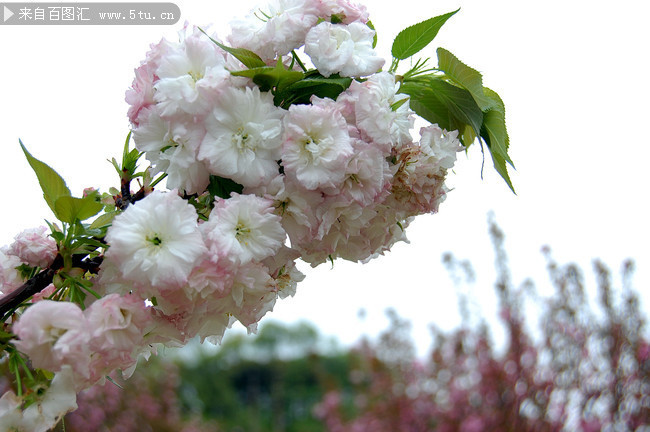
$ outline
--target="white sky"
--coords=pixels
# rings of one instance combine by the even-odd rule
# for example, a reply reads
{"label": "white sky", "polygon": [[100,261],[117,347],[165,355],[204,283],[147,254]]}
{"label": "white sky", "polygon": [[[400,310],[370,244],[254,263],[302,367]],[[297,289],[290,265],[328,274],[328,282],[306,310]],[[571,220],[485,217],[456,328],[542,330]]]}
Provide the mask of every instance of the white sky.
{"label": "white sky", "polygon": [[[336,261],[333,271],[328,264],[313,270],[306,267],[307,279],[300,285],[296,297],[279,302],[270,317],[287,321],[308,318],[324,332],[351,343],[363,333],[374,334],[386,324],[383,311],[390,306],[412,322],[420,350],[429,344],[428,322],[448,329],[458,324],[455,290],[440,262],[442,252],[451,251],[460,258],[472,260],[478,270],[477,301],[488,316],[494,312],[492,254],[487,233],[487,214],[492,209],[507,236],[506,242],[517,282],[528,275],[545,284],[544,260],[539,252],[541,245],[550,244],[558,261],[575,260],[591,273],[591,258],[601,257],[617,272],[623,258],[634,257],[638,265],[636,288],[646,292],[650,280],[648,244],[650,238],[646,164],[650,155],[648,134],[644,130],[650,116],[649,52],[650,28],[647,24],[650,3],[637,0],[524,2],[515,0],[403,0],[399,2],[366,2],[379,39],[378,49],[388,61],[392,41],[397,32],[410,24],[460,8],[422,55],[435,58],[435,48],[441,45],[484,74],[484,83],[498,92],[506,104],[512,158],[518,169],[510,175],[519,195],[515,196],[494,173],[488,156],[483,180],[480,175],[481,155],[478,146],[461,157],[450,183],[455,187],[437,215],[421,217],[407,230],[411,243],[397,245],[391,253],[366,265]],[[201,25],[215,23],[222,38],[228,33],[227,21],[261,3],[249,0],[200,2],[176,1],[183,17],[175,26],[0,26],[0,202],[0,244],[7,244],[20,230],[42,224],[43,219],[54,219],[41,197],[39,186],[18,145],[19,136],[33,155],[54,167],[66,180],[74,195],[79,195],[84,187],[94,186],[104,190],[117,185],[117,178],[106,158],[119,157],[128,128],[124,94],[149,46],[164,36],[173,39],[184,20]],[[368,313],[362,324],[356,314],[361,307]]]}

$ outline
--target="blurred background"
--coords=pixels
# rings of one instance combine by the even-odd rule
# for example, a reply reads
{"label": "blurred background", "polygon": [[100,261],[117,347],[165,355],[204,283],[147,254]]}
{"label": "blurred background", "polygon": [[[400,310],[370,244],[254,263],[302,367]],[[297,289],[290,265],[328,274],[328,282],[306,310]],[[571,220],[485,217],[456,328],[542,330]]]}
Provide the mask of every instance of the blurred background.
{"label": "blurred background", "polygon": [[[183,412],[217,421],[224,430],[310,430],[308,426],[290,426],[303,412],[314,418],[335,419],[339,409],[341,424],[327,424],[330,429],[353,427],[350,419],[390,411],[364,401],[354,412],[356,390],[369,399],[386,392],[387,387],[359,390],[360,386],[376,381],[405,390],[413,376],[382,376],[384,339],[405,343],[403,359],[426,363],[435,349],[460,338],[455,332],[469,325],[475,357],[480,357],[480,324],[485,320],[496,361],[503,366],[502,378],[514,367],[507,359],[513,344],[512,320],[523,320],[542,361],[550,362],[555,356],[541,353],[546,334],[537,324],[548,321],[540,299],[555,296],[558,281],[549,276],[549,259],[540,249],[551,244],[553,259],[582,269],[580,301],[600,320],[609,315],[597,302],[602,302],[602,273],[592,265],[596,257],[610,269],[612,280],[620,282],[627,257],[636,263],[633,282],[639,289],[638,316],[648,313],[650,268],[646,162],[650,154],[649,139],[644,130],[649,114],[648,3],[631,0],[528,3],[513,1],[404,0],[398,3],[366,4],[378,33],[378,50],[388,60],[393,37],[407,25],[462,7],[421,55],[435,57],[435,47],[442,46],[483,73],[484,84],[498,92],[506,104],[512,158],[517,169],[510,172],[516,195],[493,172],[489,155],[484,162],[479,145],[462,155],[448,181],[452,190],[437,215],[421,216],[406,230],[411,244],[397,244],[389,254],[364,265],[339,261],[316,268],[300,267],[307,276],[294,297],[280,301],[266,319],[275,325],[264,338],[264,326],[257,339],[236,328],[222,350],[195,347],[165,356],[180,361],[180,366],[160,365],[159,374]],[[91,186],[104,190],[118,183],[108,159],[119,155],[129,127],[124,93],[149,46],[164,37],[174,39],[184,21],[204,26],[212,23],[220,36],[227,36],[229,19],[246,13],[260,2],[242,0],[203,2],[176,1],[183,15],[175,26],[0,26],[0,180],[2,201],[0,244],[8,244],[20,230],[39,225],[52,217],[17,141],[20,137],[32,154],[62,173],[74,195]],[[512,294],[536,281],[534,294],[513,316],[504,312],[503,290],[493,288],[503,275],[496,260],[490,217],[506,232],[502,249],[508,252]],[[524,399],[538,400],[525,391],[511,405],[516,413],[547,409],[562,414],[562,406],[544,402],[552,395],[531,381],[523,384],[542,393],[537,408],[521,408]],[[256,380],[268,390],[251,390],[237,378],[250,360],[265,359]],[[208,382],[207,372],[220,371],[210,397],[190,385],[193,369]],[[601,336],[612,347],[619,338],[608,339],[594,322],[576,318],[578,327]],[[615,392],[594,403],[601,413],[625,399]],[[305,403],[278,418],[269,415],[286,405],[285,394]],[[311,370],[295,380],[309,380],[302,395],[287,371],[306,369],[309,361]],[[218,412],[230,406],[232,419],[258,419],[260,424],[226,423]],[[622,282],[614,285],[618,301],[609,316],[622,313],[625,295]],[[615,368],[599,363],[609,376],[584,382],[612,385]],[[635,353],[639,372],[640,325],[628,344]],[[448,385],[452,377],[435,369],[435,378]],[[263,373],[273,377],[287,373],[284,382],[264,381]],[[432,337],[432,324],[444,335],[443,340]],[[478,420],[461,430],[481,430]],[[476,376],[464,384],[469,395]],[[151,382],[153,395],[166,394]],[[155,375],[158,366],[140,368]],[[259,411],[236,412],[243,405]],[[285,372],[268,372],[279,363]],[[380,430],[360,423],[359,430]],[[631,430],[619,425],[604,430]],[[518,381],[507,381],[515,393]],[[572,421],[581,424],[572,407]],[[537,370],[526,362],[521,368]],[[158,405],[159,412],[174,412]],[[402,321],[410,322],[407,334]]]}

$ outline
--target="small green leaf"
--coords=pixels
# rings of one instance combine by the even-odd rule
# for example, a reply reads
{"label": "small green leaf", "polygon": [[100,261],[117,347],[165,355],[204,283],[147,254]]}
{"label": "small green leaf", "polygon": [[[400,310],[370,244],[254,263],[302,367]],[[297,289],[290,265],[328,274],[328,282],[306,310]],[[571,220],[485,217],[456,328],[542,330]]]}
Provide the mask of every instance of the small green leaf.
{"label": "small green leaf", "polygon": [[29,153],[21,141],[19,140],[20,145],[30,165],[35,172],[42,190],[45,200],[56,216],[58,217],[55,207],[55,202],[61,197],[71,195],[70,191],[62,177],[54,170],[46,164],[35,158]]}
{"label": "small green leaf", "polygon": [[332,14],[330,18],[330,22],[333,24],[339,24],[343,22],[342,18],[341,16],[336,14]]}
{"label": "small green leaf", "polygon": [[293,104],[307,104],[314,95],[321,98],[328,98],[335,99],[350,86],[352,79],[348,77],[341,77],[337,74],[328,77],[324,77],[315,71],[310,71],[303,79],[299,80],[284,88],[282,92],[277,92],[275,96],[275,104],[286,109]]}
{"label": "small green leaf", "polygon": [[231,193],[234,192],[241,194],[243,190],[243,186],[237,183],[230,179],[212,175],[210,177],[210,182],[208,186],[208,190],[211,195],[214,196],[226,199],[230,198]]}
{"label": "small green leaf", "polygon": [[55,203],[55,213],[60,220],[71,224],[78,220],[82,221],[95,215],[103,209],[103,205],[99,202],[96,201],[94,196],[89,196],[82,198],[78,198],[70,196],[62,196],[57,199]]}
{"label": "small green leaf", "polygon": [[377,34],[376,30],[374,26],[370,20],[369,19],[366,23],[367,26],[371,29],[375,31],[375,33],[373,37],[373,41],[372,48],[376,48],[378,37],[377,39]]}
{"label": "small green leaf", "polygon": [[242,48],[233,48],[222,44],[211,37],[203,30],[199,28],[200,31],[206,35],[209,39],[223,50],[229,53],[239,60],[243,64],[250,69],[262,67],[266,66],[266,63],[255,53],[249,50]]}
{"label": "small green leaf", "polygon": [[248,70],[230,72],[233,76],[242,76],[251,78],[255,84],[259,87],[261,91],[281,91],[288,86],[303,78],[304,74],[302,72],[285,69],[283,65],[278,60],[278,64],[274,67],[267,66],[248,69]]}
{"label": "small green leaf", "polygon": [[438,68],[445,72],[448,77],[454,82],[469,91],[479,107],[484,111],[492,107],[494,103],[491,99],[485,96],[482,81],[482,75],[477,71],[463,63],[450,52],[442,48],[437,48],[438,62]]}
{"label": "small green leaf", "polygon": [[403,98],[392,104],[391,105],[390,107],[392,111],[398,111],[396,110],[410,99],[408,98]]}
{"label": "small green leaf", "polygon": [[115,211],[111,211],[113,212],[108,212],[101,215],[92,222],[89,228],[92,229],[98,229],[106,227],[111,225],[114,218],[119,212]]}
{"label": "small green leaf", "polygon": [[460,9],[446,14],[431,18],[427,20],[411,26],[401,31],[396,37],[392,46],[392,54],[394,58],[401,60],[407,59],[427,46],[435,37],[440,29],[450,17],[457,13]]}

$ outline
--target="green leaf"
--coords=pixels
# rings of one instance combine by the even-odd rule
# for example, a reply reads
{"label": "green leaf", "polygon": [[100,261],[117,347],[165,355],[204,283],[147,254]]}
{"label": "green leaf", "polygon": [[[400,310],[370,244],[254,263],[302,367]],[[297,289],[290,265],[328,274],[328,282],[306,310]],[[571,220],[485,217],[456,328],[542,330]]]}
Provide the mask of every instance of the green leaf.
{"label": "green leaf", "polygon": [[251,78],[255,84],[259,87],[261,91],[281,91],[288,86],[304,77],[302,72],[285,69],[283,65],[279,62],[274,68],[268,66],[252,68],[247,70],[230,72],[233,76],[242,76]]}
{"label": "green leaf", "polygon": [[335,99],[351,85],[352,79],[348,77],[341,77],[337,74],[329,77],[324,77],[316,72],[311,74],[300,80],[288,86],[280,93],[276,94],[276,105],[287,108],[292,104],[307,104],[314,95],[321,98],[326,98]]}
{"label": "green leaf", "polygon": [[339,24],[343,22],[343,20],[341,16],[336,14],[332,14],[330,17],[330,22],[333,24]]}
{"label": "green leaf", "polygon": [[461,141],[467,148],[473,141],[467,140],[473,136],[466,133],[465,129],[468,125],[473,131],[474,137],[479,135],[483,121],[483,113],[467,90],[452,85],[432,75],[428,75],[404,82],[400,90],[411,97],[410,106],[417,114],[432,123],[436,123],[441,127],[449,131],[458,129]]}
{"label": "green leaf", "polygon": [[366,23],[367,26],[371,29],[375,31],[375,33],[373,37],[373,41],[372,48],[376,48],[377,42],[378,39],[376,30],[374,26],[370,20],[369,19]]}
{"label": "green leaf", "polygon": [[103,205],[95,200],[95,197],[91,195],[83,198],[78,198],[70,196],[62,196],[57,199],[55,203],[55,213],[60,220],[71,224],[78,220],[82,221],[95,215],[103,209]]}
{"label": "green leaf", "polygon": [[239,60],[243,64],[250,69],[255,68],[266,66],[266,63],[255,53],[249,50],[242,48],[233,48],[222,44],[211,37],[206,33],[203,29],[199,28],[200,31],[206,35],[209,39],[223,50],[229,53]]}
{"label": "green leaf", "polygon": [[495,153],[491,152],[491,154],[495,170],[499,173],[509,187],[512,191],[512,192],[516,194],[516,192],[513,186],[507,170],[506,161],[499,155]]}
{"label": "green leaf", "polygon": [[71,195],[70,191],[62,177],[54,170],[46,164],[35,158],[27,151],[21,140],[19,140],[20,145],[30,165],[35,172],[42,190],[44,198],[50,208],[58,219],[58,215],[55,208],[55,203],[60,197],[69,196]]}
{"label": "green leaf", "polygon": [[445,72],[448,77],[455,83],[469,91],[479,107],[484,111],[492,107],[495,102],[485,95],[482,80],[482,76],[479,72],[463,63],[450,52],[442,48],[437,48],[438,62],[438,68]]}
{"label": "green leaf", "polygon": [[435,37],[440,29],[450,17],[457,13],[460,8],[455,11],[429,19],[409,27],[401,31],[396,37],[392,46],[392,56],[397,59],[401,60],[409,58],[427,46]]}
{"label": "green leaf", "polygon": [[397,111],[398,108],[407,102],[408,102],[409,98],[403,98],[393,103],[390,107],[392,111]]}
{"label": "green leaf", "polygon": [[114,218],[120,212],[114,211],[108,212],[101,215],[92,222],[89,228],[95,230],[93,229],[98,229],[110,226]]}
{"label": "green leaf", "polygon": [[502,100],[497,93],[485,87],[485,93],[487,97],[491,99],[493,103],[493,107],[484,113],[483,124],[481,130],[480,135],[486,143],[490,151],[496,171],[500,174],[514,193],[515,191],[508,174],[506,163],[510,164],[514,169],[514,165],[507,152],[509,147],[509,139],[506,127],[505,118],[505,107]]}
{"label": "green leaf", "polygon": [[208,190],[211,195],[214,196],[226,199],[230,198],[231,193],[234,192],[241,194],[243,190],[243,186],[237,183],[230,179],[212,175],[210,177],[210,182],[208,186]]}
{"label": "green leaf", "polygon": [[83,251],[87,253],[91,253],[97,249],[105,248],[106,244],[98,240],[92,238],[86,237],[80,237],[72,243],[71,248],[73,251],[73,253],[78,253]]}

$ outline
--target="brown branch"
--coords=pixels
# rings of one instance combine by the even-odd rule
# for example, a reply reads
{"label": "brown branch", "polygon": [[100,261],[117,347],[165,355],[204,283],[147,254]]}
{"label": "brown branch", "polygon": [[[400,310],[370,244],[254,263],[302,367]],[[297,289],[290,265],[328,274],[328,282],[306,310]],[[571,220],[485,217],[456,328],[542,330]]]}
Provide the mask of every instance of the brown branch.
{"label": "brown branch", "polygon": [[25,301],[34,295],[46,288],[52,281],[56,271],[63,266],[63,258],[58,254],[51,266],[43,270],[35,276],[30,279],[17,289],[0,298],[0,316],[2,321],[6,320],[6,315],[12,312]]}
{"label": "brown branch", "polygon": [[[0,298],[0,321],[5,321],[7,314],[11,313],[25,301],[34,295],[40,292],[44,289],[51,283],[56,272],[63,267],[63,258],[58,254],[53,263],[46,269],[44,269],[36,275],[28,280],[21,286],[15,290]],[[73,255],[73,265],[86,271],[97,274],[103,259],[102,255],[91,259],[84,259],[82,255]]]}

